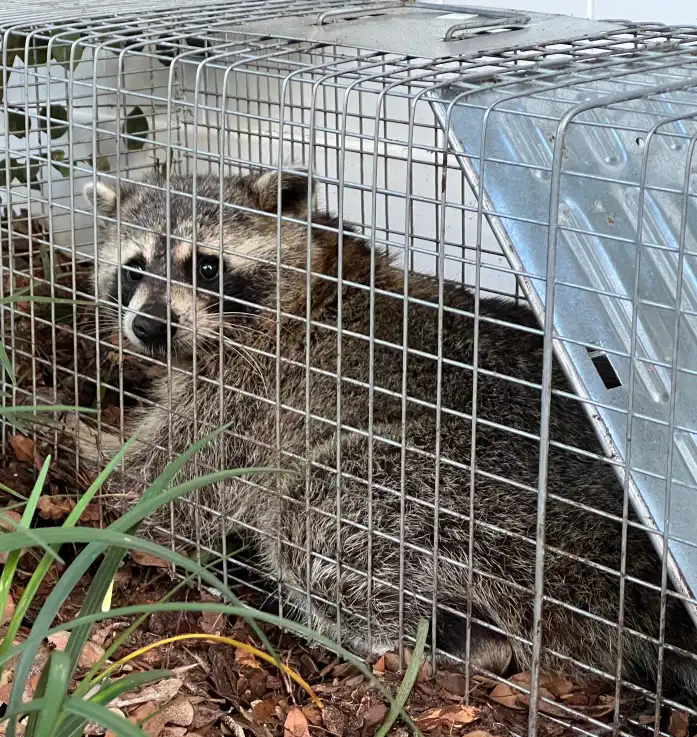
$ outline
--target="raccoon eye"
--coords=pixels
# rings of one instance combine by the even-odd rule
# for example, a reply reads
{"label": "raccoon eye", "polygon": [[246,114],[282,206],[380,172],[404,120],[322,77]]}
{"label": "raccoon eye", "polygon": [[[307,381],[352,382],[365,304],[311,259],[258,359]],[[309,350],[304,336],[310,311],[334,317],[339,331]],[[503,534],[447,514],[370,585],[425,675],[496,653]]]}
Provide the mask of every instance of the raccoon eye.
{"label": "raccoon eye", "polygon": [[124,266],[127,267],[122,270],[126,280],[132,282],[139,282],[143,277],[143,264],[138,260],[133,260],[126,263]]}
{"label": "raccoon eye", "polygon": [[212,257],[210,258],[200,258],[198,264],[198,273],[199,279],[206,281],[210,281],[216,278],[219,273],[219,262],[218,258]]}

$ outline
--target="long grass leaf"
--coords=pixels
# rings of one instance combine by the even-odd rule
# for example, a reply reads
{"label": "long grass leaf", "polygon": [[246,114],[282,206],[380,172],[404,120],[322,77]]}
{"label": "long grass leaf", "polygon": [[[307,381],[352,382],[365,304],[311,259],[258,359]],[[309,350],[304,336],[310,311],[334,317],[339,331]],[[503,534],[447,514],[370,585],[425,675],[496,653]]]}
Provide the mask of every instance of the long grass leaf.
{"label": "long grass leaf", "polygon": [[117,737],[145,737],[144,732],[136,725],[122,717],[110,711],[104,706],[89,701],[71,698],[66,701],[65,708],[68,713],[79,716],[89,722],[98,724],[105,727]]}
{"label": "long grass leaf", "polygon": [[[87,570],[111,543],[104,538],[108,530],[101,530],[102,537],[97,536],[85,541],[90,543],[64,572],[60,580],[49,594],[34,621],[32,629],[24,644],[20,658],[15,668],[15,676],[8,706],[14,707],[21,702],[23,690],[21,684],[26,679],[39,647],[59,609]],[[88,591],[80,613],[87,614],[98,611],[123,555],[123,546],[116,545],[106,555]],[[74,671],[79,656],[89,635],[89,628],[78,628],[72,633],[67,646]],[[112,533],[120,525],[130,529],[140,516],[134,507],[108,529]],[[236,603],[237,599],[229,588],[221,584],[210,573],[204,572],[208,579],[224,595]],[[159,504],[166,504],[183,492],[175,488],[162,492]],[[210,475],[219,481],[252,471],[243,469]],[[276,658],[275,652],[264,634],[250,618],[251,625],[264,644]],[[73,534],[72,530],[42,530],[43,534],[70,533],[72,541],[78,542],[77,528]],[[193,489],[214,482],[208,477],[202,477],[197,485],[189,485]],[[16,725],[11,721],[8,725],[7,737],[16,737]],[[8,537],[19,533],[11,533],[7,536],[0,536],[0,543],[7,542]],[[154,550],[162,550],[160,546],[155,546]],[[87,531],[82,529],[79,533],[83,534]],[[178,556],[183,562],[188,560]],[[140,517],[147,516],[148,511]]]}
{"label": "long grass leaf", "polygon": [[[39,562],[22,595],[16,605],[15,612],[9,623],[5,637],[0,645],[0,657],[7,651],[20,627],[26,613],[34,597],[51,566],[54,559],[52,555],[45,554]],[[87,505],[95,496],[108,476],[112,473],[132,444],[134,439],[130,439],[106,466],[82,496],[75,507],[68,516],[64,523],[63,527],[71,527],[78,521]]]}
{"label": "long grass leaf", "polygon": [[[74,629],[80,626],[90,625],[109,619],[118,617],[145,616],[159,612],[207,612],[226,615],[232,619],[253,617],[256,621],[283,628],[333,652],[338,656],[351,663],[391,702],[392,697],[389,691],[360,658],[338,645],[330,639],[299,623],[268,612],[254,610],[244,604],[234,605],[212,602],[174,602],[165,604],[135,605],[117,608],[108,613],[99,612],[79,617],[71,621],[62,623],[48,630],[47,635]],[[401,709],[401,716],[416,735],[421,734],[405,710]],[[17,645],[2,660],[1,665],[21,652],[23,645]],[[158,556],[165,559],[168,548],[162,548]]]}
{"label": "long grass leaf", "polygon": [[11,407],[4,407],[0,408],[0,416],[9,416],[29,414],[43,412],[78,412],[88,414],[96,414],[96,410],[92,408],[88,408],[65,405],[19,405]]}
{"label": "long grass leaf", "polygon": [[388,733],[398,716],[405,711],[404,708],[413,688],[419,673],[429,626],[428,620],[422,619],[419,623],[417,630],[415,646],[413,650],[411,662],[405,674],[396,696],[392,703],[385,720],[374,737],[385,737]]}
{"label": "long grass leaf", "polygon": [[[74,692],[78,696],[87,693],[92,686],[94,677],[99,673],[104,664],[131,636],[148,618],[149,614],[143,614],[135,619],[111,644],[97,661],[83,677]],[[157,603],[164,603],[173,597],[179,590],[198,577],[198,573],[194,572],[186,576],[163,595]],[[203,566],[206,570],[210,570],[216,563],[222,560],[222,556],[217,556]],[[235,555],[234,551],[229,555]]]}
{"label": "long grass leaf", "polygon": [[[164,679],[172,676],[172,672],[163,669],[133,673],[103,686],[89,700],[95,703],[107,706],[117,698],[146,684]],[[55,737],[78,737],[82,735],[86,724],[86,718],[76,715],[64,715],[64,718],[58,727]],[[72,698],[81,698],[78,694],[74,692]]]}
{"label": "long grass leaf", "polygon": [[43,709],[30,715],[25,732],[25,737],[53,737],[57,728],[59,716],[68,691],[70,679],[70,666],[69,659],[64,652],[55,650],[50,654],[49,659],[40,677],[35,696],[39,698],[44,697],[45,705]]}
{"label": "long grass leaf", "polygon": [[14,384],[15,382],[15,377],[13,369],[12,363],[2,342],[0,342],[0,362],[6,371],[11,383]]}
{"label": "long grass leaf", "polygon": [[[51,462],[50,454],[45,460],[26,505],[19,526],[28,529],[34,516]],[[22,550],[14,550],[9,553],[0,575],[0,612],[4,612],[10,595],[10,589]],[[8,632],[2,640],[6,641],[9,636],[11,643],[13,637]]]}
{"label": "long grass leaf", "polygon": [[[162,492],[181,469],[196,453],[227,429],[230,425],[229,423],[197,441],[170,463],[148,488],[139,502],[111,526],[114,529],[135,532],[140,522],[158,507],[167,503],[162,496]],[[85,614],[93,612],[102,607],[106,596],[113,582],[113,578],[125,552],[116,547],[107,552],[94,578],[83,603],[80,613]],[[75,664],[89,636],[89,629],[78,628],[71,635],[66,648]],[[148,509],[148,501],[157,500],[148,511],[142,512],[143,508]]]}

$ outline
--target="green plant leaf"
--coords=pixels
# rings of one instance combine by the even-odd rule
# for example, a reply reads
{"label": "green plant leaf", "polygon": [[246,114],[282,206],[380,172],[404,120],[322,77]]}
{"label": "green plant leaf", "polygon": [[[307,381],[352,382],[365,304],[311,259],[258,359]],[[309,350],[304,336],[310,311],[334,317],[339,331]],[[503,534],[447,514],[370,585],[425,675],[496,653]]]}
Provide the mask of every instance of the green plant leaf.
{"label": "green plant leaf", "polygon": [[[51,461],[50,454],[45,460],[26,505],[20,522],[20,526],[28,529],[34,516],[44,485]],[[4,612],[10,595],[10,589],[21,553],[21,550],[13,550],[8,556],[0,575],[0,613]]]}
{"label": "green plant leaf", "polygon": [[123,127],[123,133],[128,136],[138,136],[139,139],[127,138],[127,146],[128,150],[138,150],[142,149],[145,143],[143,139],[147,138],[149,130],[148,120],[143,111],[139,106],[135,106],[127,115]]}
{"label": "green plant leaf", "polygon": [[51,48],[51,58],[60,64],[66,65],[70,64],[72,52],[72,60],[71,71],[74,71],[77,66],[80,62],[84,53],[85,47],[83,44],[77,43],[82,38],[82,34],[78,33],[66,34],[60,31],[60,40],[56,41]]}
{"label": "green plant leaf", "polygon": [[48,62],[48,50],[49,38],[44,38],[35,35],[31,38],[29,52],[26,60],[28,65],[29,66],[46,66]]}
{"label": "green plant leaf", "polygon": [[374,737],[386,737],[398,716],[404,711],[404,707],[414,686],[419,673],[429,626],[428,620],[422,619],[418,625],[415,644],[412,655],[412,659],[401,683],[396,696],[384,721]]}
{"label": "green plant leaf", "polygon": [[51,164],[61,175],[65,177],[70,174],[70,167],[62,163],[65,159],[66,153],[62,150],[53,150],[51,153]]}
{"label": "green plant leaf", "polygon": [[21,35],[16,32],[10,32],[1,36],[4,44],[6,40],[6,64],[4,52],[0,58],[0,87],[0,104],[4,99],[4,91],[5,75],[9,81],[10,72],[13,67],[15,59],[22,51],[25,45],[25,36]]}
{"label": "green plant leaf", "polygon": [[79,699],[69,698],[65,704],[65,710],[69,713],[83,718],[87,721],[98,724],[105,727],[116,735],[116,737],[145,737],[144,732],[136,725],[124,718],[111,712],[105,707],[96,703]]}
{"label": "green plant leaf", "polygon": [[[167,670],[154,670],[142,672],[133,673],[103,686],[89,700],[94,703],[106,706],[114,700],[125,693],[132,691],[146,684],[168,678],[172,676],[172,672]],[[54,737],[76,737],[83,734],[84,728],[87,722],[85,718],[77,715],[70,715],[61,721]],[[76,691],[73,696],[76,700],[84,695]]]}
{"label": "green plant leaf", "polygon": [[[11,645],[32,602],[33,598],[47,574],[54,559],[52,555],[45,554],[38,564],[15,608],[15,613],[8,624],[6,634],[0,646],[0,656],[6,653]],[[62,527],[69,528],[75,525],[80,518],[84,510],[97,493],[108,476],[119,463],[131,445],[132,441],[128,441],[103,470],[80,498],[74,509],[70,512]]]}
{"label": "green plant leaf", "polygon": [[67,109],[61,105],[50,104],[50,105],[41,107],[39,111],[39,130],[45,133],[49,129],[51,139],[59,138],[67,132],[69,118]]}
{"label": "green plant leaf", "polygon": [[25,732],[25,737],[52,737],[57,729],[59,716],[66,698],[70,682],[70,662],[66,654],[61,651],[55,650],[50,653],[49,659],[41,674],[35,694],[36,698],[44,698],[45,705],[41,710],[33,712],[29,717]]}
{"label": "green plant leaf", "polygon": [[31,130],[31,119],[27,116],[25,112],[20,112],[15,109],[10,109],[8,112],[8,127],[11,134],[19,139],[25,138],[27,129]]}
{"label": "green plant leaf", "polygon": [[6,350],[4,344],[0,341],[0,361],[9,378],[11,383],[14,384],[16,380],[13,370],[12,363]]}

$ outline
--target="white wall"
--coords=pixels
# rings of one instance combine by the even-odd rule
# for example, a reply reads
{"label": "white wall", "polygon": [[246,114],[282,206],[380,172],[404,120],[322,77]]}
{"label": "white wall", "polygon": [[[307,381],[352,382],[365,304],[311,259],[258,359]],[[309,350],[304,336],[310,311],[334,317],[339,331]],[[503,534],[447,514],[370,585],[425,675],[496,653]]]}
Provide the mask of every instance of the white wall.
{"label": "white wall", "polygon": [[450,5],[467,5],[483,7],[505,7],[513,9],[565,14],[596,19],[627,19],[646,22],[659,22],[669,24],[697,24],[697,3],[693,0],[673,0],[663,3],[656,0],[469,0],[429,0],[435,2],[443,2]]}

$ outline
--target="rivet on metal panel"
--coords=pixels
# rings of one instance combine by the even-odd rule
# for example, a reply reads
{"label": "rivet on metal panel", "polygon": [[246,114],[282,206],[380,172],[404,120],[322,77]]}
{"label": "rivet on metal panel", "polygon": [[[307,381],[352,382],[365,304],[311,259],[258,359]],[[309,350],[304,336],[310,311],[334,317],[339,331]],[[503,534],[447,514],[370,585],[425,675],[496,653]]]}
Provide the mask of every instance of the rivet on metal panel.
{"label": "rivet on metal panel", "polygon": [[354,18],[358,16],[369,15],[404,7],[404,3],[398,1],[380,5],[364,6],[334,10],[325,11],[319,15],[316,24],[320,26],[325,24],[328,18],[332,18],[336,20]]}
{"label": "rivet on metal panel", "polygon": [[517,30],[526,26],[530,22],[530,17],[525,15],[502,18],[492,18],[484,19],[480,18],[455,24],[449,27],[446,32],[444,38],[446,42],[457,40],[456,34],[498,29],[507,30]]}

